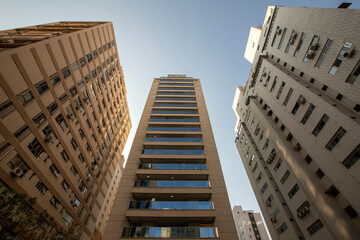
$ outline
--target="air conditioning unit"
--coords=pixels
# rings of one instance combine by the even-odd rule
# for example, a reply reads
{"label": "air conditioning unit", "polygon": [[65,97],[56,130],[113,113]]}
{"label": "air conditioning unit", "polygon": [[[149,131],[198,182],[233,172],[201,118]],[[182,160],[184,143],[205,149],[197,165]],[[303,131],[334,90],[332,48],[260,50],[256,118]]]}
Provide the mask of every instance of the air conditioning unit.
{"label": "air conditioning unit", "polygon": [[53,144],[53,141],[51,136],[46,136],[45,138],[44,136],[44,141],[47,143]]}
{"label": "air conditioning unit", "polygon": [[271,202],[267,201],[266,203],[267,207],[271,207]]}
{"label": "air conditioning unit", "polygon": [[13,44],[14,42],[14,40],[12,39],[4,39],[3,38],[2,43],[6,43]]}
{"label": "air conditioning unit", "polygon": [[313,59],[315,55],[315,53],[313,52],[309,52],[306,57],[309,59]]}
{"label": "air conditioning unit", "polygon": [[74,116],[73,113],[68,113],[67,115],[68,119],[73,119]]}
{"label": "air conditioning unit", "polygon": [[271,222],[274,223],[278,220],[277,219],[274,215],[272,218],[271,216]]}
{"label": "air conditioning unit", "polygon": [[297,33],[295,32],[291,34],[291,39],[296,39],[297,35]]}
{"label": "air conditioning unit", "polygon": [[297,103],[302,104],[303,104],[307,101],[306,100],[303,96],[300,96],[297,101]]}
{"label": "air conditioning unit", "polygon": [[310,210],[308,206],[305,206],[304,209],[305,213],[306,213],[310,212]]}
{"label": "air conditioning unit", "polygon": [[353,57],[353,56],[355,53],[355,49],[352,49],[351,51],[344,53],[344,55],[343,56],[347,58],[349,58]]}
{"label": "air conditioning unit", "polygon": [[14,170],[10,172],[11,176],[16,177],[20,177],[23,173],[23,171],[19,168],[15,168]]}
{"label": "air conditioning unit", "polygon": [[298,142],[293,148],[293,150],[298,151],[300,151],[302,148],[300,144]]}
{"label": "air conditioning unit", "polygon": [[309,48],[314,51],[318,50],[319,46],[319,44],[317,43],[313,45]]}
{"label": "air conditioning unit", "polygon": [[295,42],[294,38],[293,40],[292,38],[289,43],[291,44],[289,45],[293,45]]}
{"label": "air conditioning unit", "polygon": [[303,218],[303,216],[301,212],[298,212],[297,214],[298,218],[301,218],[299,219]]}
{"label": "air conditioning unit", "polygon": [[265,72],[263,72],[262,76],[265,77],[267,76],[267,73]]}
{"label": "air conditioning unit", "polygon": [[280,28],[276,30],[276,34],[279,35],[281,34],[282,30],[282,28],[281,30]]}

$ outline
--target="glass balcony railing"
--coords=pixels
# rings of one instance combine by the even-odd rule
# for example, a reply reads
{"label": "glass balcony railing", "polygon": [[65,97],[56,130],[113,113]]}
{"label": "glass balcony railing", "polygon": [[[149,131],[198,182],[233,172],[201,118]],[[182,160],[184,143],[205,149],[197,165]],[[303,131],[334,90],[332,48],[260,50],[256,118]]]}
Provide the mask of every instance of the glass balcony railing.
{"label": "glass balcony railing", "polygon": [[150,122],[200,122],[200,119],[179,119],[181,118],[173,119],[164,119],[152,118],[151,117]]}
{"label": "glass balcony railing", "polygon": [[130,201],[129,208],[130,209],[136,209],[163,210],[209,210],[213,209],[213,205],[212,202],[206,201]]}
{"label": "glass balcony railing", "polygon": [[162,154],[179,155],[200,155],[204,154],[204,150],[180,150],[162,149],[145,149],[144,151],[143,149],[143,154]]}
{"label": "glass balcony railing", "polygon": [[194,84],[192,83],[159,83],[159,86],[194,86]]}
{"label": "glass balcony railing", "polygon": [[149,169],[168,170],[206,170],[207,168],[206,164],[185,164],[167,163],[143,163],[139,164],[139,169]]}
{"label": "glass balcony railing", "polygon": [[188,88],[174,87],[175,88],[167,87],[158,87],[158,90],[194,90],[194,88]]}
{"label": "glass balcony railing", "polygon": [[157,95],[195,95],[195,92],[157,92]]}
{"label": "glass balcony railing", "polygon": [[209,181],[184,181],[164,180],[135,180],[134,187],[149,187],[168,188],[208,188],[211,186],[210,185]]}
{"label": "glass balcony railing", "polygon": [[147,131],[201,131],[201,128],[177,128],[173,127],[175,128],[169,127],[148,127]]}
{"label": "glass balcony railing", "polygon": [[152,110],[152,113],[157,114],[198,114],[198,111],[158,111],[154,110],[153,112]]}
{"label": "glass balcony railing", "polygon": [[196,101],[196,99],[194,98],[155,98],[155,100],[159,100],[174,101]]}
{"label": "glass balcony railing", "polygon": [[123,229],[122,238],[170,238],[168,239],[175,238],[217,238],[217,229],[214,227],[124,227]]}
{"label": "glass balcony railing", "polygon": [[147,137],[146,136],[145,141],[150,142],[203,142],[203,139],[201,138],[165,138],[157,137],[155,138],[151,137]]}
{"label": "glass balcony railing", "polygon": [[167,104],[155,103],[154,106],[157,107],[197,107],[197,104]]}

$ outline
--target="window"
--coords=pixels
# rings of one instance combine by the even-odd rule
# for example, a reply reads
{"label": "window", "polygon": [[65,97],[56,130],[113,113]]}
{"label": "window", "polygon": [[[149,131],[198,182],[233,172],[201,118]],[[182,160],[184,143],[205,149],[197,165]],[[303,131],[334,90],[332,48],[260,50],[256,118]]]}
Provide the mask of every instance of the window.
{"label": "window", "polygon": [[289,99],[290,99],[293,92],[293,88],[290,88],[286,97],[283,103],[284,106],[287,106]]}
{"label": "window", "polygon": [[32,101],[34,98],[33,94],[32,94],[30,89],[28,89],[18,95],[17,96],[22,105],[24,106]]}
{"label": "window", "polygon": [[271,87],[270,91],[271,93],[274,89],[276,85],[277,81],[277,76],[275,76],[273,83]]}
{"label": "window", "polygon": [[59,82],[61,81],[61,80],[57,73],[52,74],[50,77],[49,77],[52,84],[55,85]]}
{"label": "window", "polygon": [[31,133],[31,131],[28,126],[29,125],[25,125],[22,127],[13,134],[18,140],[19,141],[21,141],[27,136]]}
{"label": "window", "polygon": [[62,94],[59,98],[59,99],[61,103],[65,103],[68,99],[68,97],[66,93]]}
{"label": "window", "polygon": [[78,129],[81,139],[84,139],[85,137],[85,135],[82,129],[80,127],[79,130]]}
{"label": "window", "polygon": [[48,189],[40,179],[36,185],[36,188],[39,190],[42,195],[44,195]]}
{"label": "window", "polygon": [[328,39],[318,59],[315,65],[315,67],[320,68],[321,65],[333,41],[332,39]]}
{"label": "window", "polygon": [[292,114],[295,115],[296,115],[298,108],[299,110],[300,105],[298,101],[297,101],[294,106],[292,110]]}
{"label": "window", "polygon": [[60,203],[55,197],[54,195],[50,200],[49,202],[52,204],[50,205],[52,205],[56,208],[58,208],[60,204]]}
{"label": "window", "polygon": [[263,174],[264,173],[260,172],[256,180],[256,183],[259,183],[262,178]]}
{"label": "window", "polygon": [[40,156],[44,151],[45,153],[45,151],[39,142],[35,137],[33,140],[33,141],[28,144],[28,147],[29,149],[33,154],[36,158],[40,158]]}
{"label": "window", "polygon": [[271,205],[271,203],[273,199],[274,198],[272,194],[269,194],[271,195],[267,198],[266,203],[266,204],[269,208]]}
{"label": "window", "polygon": [[254,154],[252,154],[249,161],[249,167],[251,165],[254,159]]}
{"label": "window", "polygon": [[303,62],[308,62],[309,59],[313,58],[315,54],[315,49],[316,51],[319,46],[319,44],[318,43],[320,38],[318,37],[320,36],[314,35],[309,47],[304,57]]}
{"label": "window", "polygon": [[71,62],[71,67],[72,71],[76,71],[79,67],[76,61],[72,63]]}
{"label": "window", "polygon": [[295,51],[293,57],[297,57],[303,42],[306,36],[306,33],[303,32],[301,36]]}
{"label": "window", "polygon": [[319,219],[316,221],[311,225],[307,228],[307,232],[308,231],[310,235],[312,235],[322,228],[324,227],[324,226],[320,220]]}
{"label": "window", "polygon": [[279,235],[283,233],[284,232],[286,232],[284,231],[288,228],[287,227],[286,223],[283,223],[277,230],[277,231]]}
{"label": "window", "polygon": [[278,49],[281,49],[282,44],[286,34],[287,30],[287,28],[284,28],[283,33],[278,46]]}
{"label": "window", "polygon": [[296,193],[297,193],[300,188],[298,184],[295,184],[293,188],[292,188],[288,194],[289,198],[292,199]]}
{"label": "window", "polygon": [[35,86],[37,90],[40,95],[45,92],[45,91],[49,89],[49,88],[45,80],[44,80],[36,84],[35,85]]}
{"label": "window", "polygon": [[321,179],[326,175],[324,173],[320,168],[315,172],[317,176]]}
{"label": "window", "polygon": [[74,86],[70,88],[69,91],[72,97],[73,97],[77,94],[77,90],[75,86]]}
{"label": "window", "polygon": [[67,125],[64,119],[62,114],[60,113],[55,119],[58,124],[63,132],[64,131],[67,129]]}
{"label": "window", "polygon": [[328,194],[329,194],[335,197],[339,194],[339,190],[333,185],[331,186],[327,189],[325,193]]}
{"label": "window", "polygon": [[282,93],[283,89],[285,85],[285,81],[284,83],[283,81],[278,91],[276,98],[279,99]]}
{"label": "window", "polygon": [[9,100],[7,101],[6,101],[0,105],[0,117],[3,118],[9,114],[13,111],[15,110],[15,106],[11,103],[13,102]]}
{"label": "window", "polygon": [[243,151],[245,149],[247,144],[247,140],[246,139],[242,149]]}
{"label": "window", "polygon": [[92,56],[90,52],[89,54],[86,55],[86,57],[89,63],[90,62],[92,61]]}
{"label": "window", "polygon": [[250,125],[250,128],[252,128],[254,124],[255,121],[255,117],[254,117]]}
{"label": "window", "polygon": [[[23,160],[20,155],[16,154],[7,164],[7,166],[12,170],[13,174],[15,174],[19,176],[19,178],[21,178],[27,173],[30,168]],[[21,175],[18,175],[19,174]]]}
{"label": "window", "polygon": [[342,163],[345,167],[349,169],[349,168],[357,162],[360,158],[360,143],[354,150],[353,152],[349,154],[349,155]]}
{"label": "window", "polygon": [[47,108],[51,116],[53,113],[58,107],[57,103],[54,101],[54,102],[50,104]]}
{"label": "window", "polygon": [[69,67],[64,67],[66,68],[61,69],[62,75],[65,79],[66,78],[69,76],[70,76],[71,73],[70,72],[68,68]]}
{"label": "window", "polygon": [[102,50],[102,47],[99,47],[98,49],[100,55],[103,51]]}
{"label": "window", "polygon": [[259,82],[262,82],[264,75],[266,75],[266,66],[265,68],[264,66],[263,71],[260,78]]}
{"label": "window", "polygon": [[265,183],[261,189],[261,193],[264,193],[268,186],[268,185],[265,181]]}
{"label": "window", "polygon": [[348,214],[350,218],[354,218],[358,216],[358,214],[355,210],[350,204],[349,206],[348,206],[344,209],[347,214]]}
{"label": "window", "polygon": [[69,185],[68,184],[64,179],[61,184],[62,186],[65,190],[66,192],[69,188]]}
{"label": "window", "polygon": [[59,177],[60,173],[56,166],[53,164],[49,167],[49,168],[52,173],[53,173],[55,177]]}
{"label": "window", "polygon": [[312,133],[314,136],[318,136],[318,135],[325,125],[329,118],[325,113],[315,128]]}
{"label": "window", "polygon": [[71,144],[74,150],[76,150],[78,146],[77,145],[76,141],[72,138],[70,141]]}
{"label": "window", "polygon": [[72,220],[72,216],[67,212],[69,211],[65,211],[62,217],[62,219],[64,223],[66,226],[70,225],[70,224]]}
{"label": "window", "polygon": [[279,31],[281,31],[280,27],[278,25],[275,31],[275,32],[271,45],[272,48],[275,42]]}
{"label": "window", "polygon": [[64,149],[61,153],[61,155],[64,161],[67,162],[69,159],[69,157],[65,150]]}
{"label": "window", "polygon": [[250,110],[247,120],[247,122],[249,122],[252,112]]}
{"label": "window", "polygon": [[356,65],[347,79],[346,82],[349,83],[353,84],[357,78],[360,74],[360,60]]}
{"label": "window", "polygon": [[84,182],[82,181],[79,186],[79,189],[82,195],[85,194],[85,193],[87,189]]}
{"label": "window", "polygon": [[259,137],[259,141],[261,141],[264,135],[264,130],[262,130],[260,136]]}
{"label": "window", "polygon": [[301,121],[302,124],[305,124],[309,118],[315,108],[315,107],[314,105],[310,103],[309,107],[303,117]]}
{"label": "window", "polygon": [[290,175],[290,173],[288,169],[283,176],[280,181],[283,185],[284,184]]}
{"label": "window", "polygon": [[94,58],[97,58],[98,56],[97,50],[94,50],[93,52]]}
{"label": "window", "polygon": [[74,166],[73,165],[70,169],[70,170],[74,176],[78,173]]}
{"label": "window", "polygon": [[342,48],[337,58],[334,62],[328,74],[335,75],[342,62],[344,58],[345,53],[349,54],[348,53],[352,45],[351,43],[346,43],[348,42],[344,43]]}
{"label": "window", "polygon": [[267,78],[264,84],[264,85],[266,88],[270,80],[272,74],[270,70]]}
{"label": "window", "polygon": [[327,142],[326,148],[330,151],[336,146],[339,141],[340,141],[347,131],[343,128],[341,126],[338,130],[328,143]]}
{"label": "window", "polygon": [[274,171],[276,172],[280,167],[282,163],[282,159],[280,158],[277,162],[274,167]]}
{"label": "window", "polygon": [[258,163],[255,163],[254,168],[252,170],[253,174],[255,172],[258,166]]}
{"label": "window", "polygon": [[85,160],[82,154],[80,153],[78,156],[79,159],[82,164]]}
{"label": "window", "polygon": [[267,138],[264,145],[263,150],[264,151],[266,151],[268,147],[270,140]]}

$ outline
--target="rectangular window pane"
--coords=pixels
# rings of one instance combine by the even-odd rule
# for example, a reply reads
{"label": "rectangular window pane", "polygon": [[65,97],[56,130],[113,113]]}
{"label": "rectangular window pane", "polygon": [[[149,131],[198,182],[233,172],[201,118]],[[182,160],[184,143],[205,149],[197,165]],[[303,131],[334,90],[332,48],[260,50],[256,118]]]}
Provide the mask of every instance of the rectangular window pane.
{"label": "rectangular window pane", "polygon": [[335,74],[340,66],[344,58],[345,53],[349,54],[348,53],[352,45],[352,43],[346,43],[348,42],[344,43],[342,48],[337,58],[334,62],[330,70],[329,69],[329,74],[334,75],[336,75]]}
{"label": "rectangular window pane", "polygon": [[274,44],[278,35],[278,32],[282,30],[280,28],[278,25],[274,34],[273,40],[271,44],[271,46],[272,48]]}
{"label": "rectangular window pane", "polygon": [[287,30],[287,28],[284,28],[283,33],[278,46],[278,49],[281,49],[282,44],[286,34]]}
{"label": "rectangular window pane", "polygon": [[303,42],[306,36],[306,33],[303,32],[301,36],[295,51],[293,57],[297,57]]}
{"label": "rectangular window pane", "polygon": [[351,73],[347,79],[346,82],[349,83],[353,84],[357,78],[360,74],[360,60],[356,65]]}
{"label": "rectangular window pane", "polygon": [[285,85],[285,81],[284,83],[283,81],[278,91],[276,98],[279,99],[282,93],[283,89]]}
{"label": "rectangular window pane", "polygon": [[328,39],[325,45],[319,58],[318,59],[316,65],[314,66],[319,68],[321,65],[331,45],[333,41],[332,39]]}
{"label": "rectangular window pane", "polygon": [[343,128],[341,126],[329,142],[327,143],[326,148],[331,151],[337,144],[345,134],[346,132],[347,131]]}
{"label": "rectangular window pane", "polygon": [[297,34],[295,30],[292,30],[292,32],[289,38],[289,40],[286,47],[285,52],[286,53],[288,53],[290,46],[291,45],[293,45],[297,36]]}
{"label": "rectangular window pane", "polygon": [[306,53],[304,57],[303,62],[308,62],[308,60],[314,58],[315,52],[318,49],[319,45],[318,43],[320,38],[318,37],[320,36],[314,35],[312,40]]}
{"label": "rectangular window pane", "polygon": [[360,159],[360,143],[355,149],[342,163],[345,167],[349,169],[352,166]]}
{"label": "rectangular window pane", "polygon": [[313,104],[310,104],[309,108],[308,109],[304,115],[301,121],[302,124],[305,124],[309,118],[313,111],[315,107]]}
{"label": "rectangular window pane", "polygon": [[329,118],[325,113],[315,128],[312,133],[315,136],[317,136],[323,128],[328,120]]}
{"label": "rectangular window pane", "polygon": [[284,106],[287,106],[289,100],[293,92],[293,88],[290,88],[288,93],[283,103]]}
{"label": "rectangular window pane", "polygon": [[300,188],[298,184],[295,184],[295,185],[290,191],[288,194],[288,195],[290,199],[294,197],[294,196],[298,191]]}

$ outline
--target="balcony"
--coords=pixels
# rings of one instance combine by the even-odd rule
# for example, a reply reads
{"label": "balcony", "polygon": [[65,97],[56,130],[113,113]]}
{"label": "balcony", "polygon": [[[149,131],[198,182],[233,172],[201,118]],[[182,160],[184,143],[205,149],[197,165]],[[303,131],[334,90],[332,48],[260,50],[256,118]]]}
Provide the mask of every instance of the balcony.
{"label": "balcony", "polygon": [[145,142],[203,142],[203,139],[201,138],[163,138],[153,137],[155,138],[150,137],[146,137],[145,140]]}
{"label": "balcony", "polygon": [[158,90],[190,90],[194,91],[194,87],[177,87],[173,86],[175,87],[158,87]]}
{"label": "balcony", "polygon": [[195,92],[157,92],[156,96],[157,95],[195,95]]}
{"label": "balcony", "polygon": [[178,127],[148,127],[147,131],[201,131],[201,128],[197,128],[193,127],[194,128]]}
{"label": "balcony", "polygon": [[157,107],[197,107],[197,104],[168,104],[156,103],[152,106]]}
{"label": "balcony", "polygon": [[159,83],[159,86],[194,86],[194,84],[192,83]]}
{"label": "balcony", "polygon": [[187,98],[170,98],[160,97],[156,97],[155,100],[158,101],[165,101],[163,100],[168,101],[196,101],[196,98],[189,97]]}
{"label": "balcony", "polygon": [[150,113],[155,114],[198,114],[198,111],[184,111],[168,110],[154,110]]}
{"label": "balcony", "polygon": [[159,163],[141,163],[143,164],[139,164],[139,169],[148,169],[167,170],[207,170],[207,168],[206,164],[183,164]]}
{"label": "balcony", "polygon": [[210,188],[210,182],[208,181],[182,181],[162,180],[135,180],[134,187],[140,187],[159,188]]}
{"label": "balcony", "polygon": [[148,121],[153,122],[200,122],[200,119],[193,119],[177,118],[152,118]]}
{"label": "balcony", "polygon": [[160,210],[210,210],[214,209],[213,207],[213,203],[210,201],[131,201],[130,200],[129,209],[138,209],[145,210],[143,209]]}
{"label": "balcony", "polygon": [[175,149],[177,150],[171,149],[144,149],[142,153],[143,154],[163,155],[202,155],[204,154],[204,150],[181,150]]}
{"label": "balcony", "polygon": [[194,239],[199,238],[218,238],[217,228],[213,227],[124,227],[123,229],[122,238],[180,238],[190,238]]}

